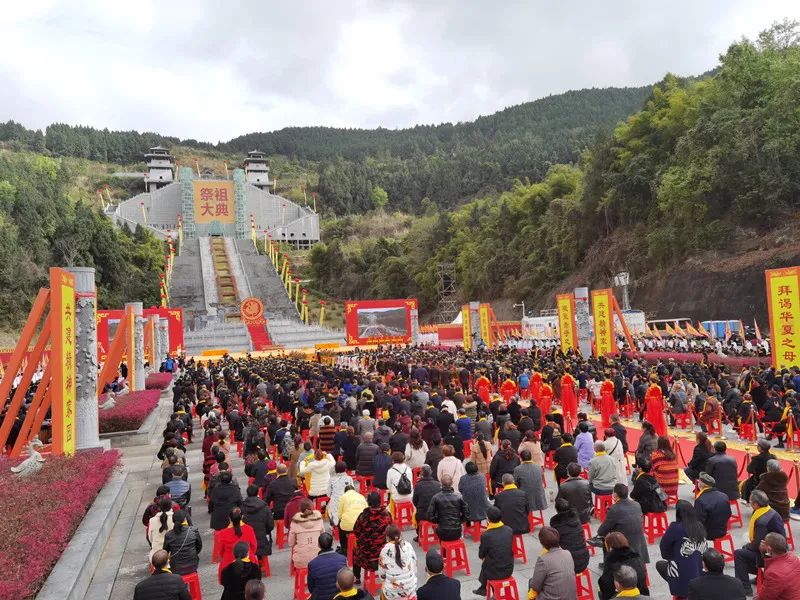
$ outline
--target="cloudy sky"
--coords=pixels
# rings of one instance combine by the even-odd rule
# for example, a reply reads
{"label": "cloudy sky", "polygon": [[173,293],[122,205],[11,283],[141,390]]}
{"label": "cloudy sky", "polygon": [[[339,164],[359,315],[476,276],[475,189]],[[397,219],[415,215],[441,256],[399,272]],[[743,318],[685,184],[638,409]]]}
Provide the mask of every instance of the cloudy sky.
{"label": "cloudy sky", "polygon": [[469,0],[366,0],[277,2],[221,0],[111,2],[95,0],[40,0],[5,3],[0,38],[0,121],[12,119],[40,129],[53,122],[153,131],[215,142],[253,131],[267,131],[294,125],[318,125],[397,128],[420,123],[467,120],[515,104],[572,89],[650,84],[669,71],[683,75],[698,74],[716,66],[719,54],[741,36],[752,37],[778,19],[800,17],[799,0],[674,0],[664,3],[616,0],[606,2],[543,0],[484,2]]}

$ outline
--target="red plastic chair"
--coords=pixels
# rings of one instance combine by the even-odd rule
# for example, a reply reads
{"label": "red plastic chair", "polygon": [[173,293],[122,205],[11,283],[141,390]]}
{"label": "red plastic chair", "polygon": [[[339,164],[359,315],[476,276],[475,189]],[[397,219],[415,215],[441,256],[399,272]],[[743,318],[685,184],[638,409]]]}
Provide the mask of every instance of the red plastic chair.
{"label": "red plastic chair", "polygon": [[286,533],[283,519],[279,519],[275,521],[276,535],[276,544],[279,550],[283,549],[287,542],[286,537]]}
{"label": "red plastic chair", "polygon": [[320,496],[314,500],[315,504],[315,509],[321,512],[322,512],[324,503],[326,505],[329,501],[330,500],[328,496]]}
{"label": "red plastic chair", "polygon": [[[725,562],[734,562],[734,548],[735,550],[732,534],[728,533],[720,538],[713,539],[713,546],[724,558]],[[726,541],[729,548],[725,549],[723,545]]]}
{"label": "red plastic chair", "polygon": [[791,521],[787,519],[784,523],[786,533],[786,537],[787,543],[789,547],[792,551],[795,551],[795,544],[793,538],[793,534],[791,526]]}
{"label": "red plastic chair", "polygon": [[[542,511],[541,510],[537,511],[533,511],[528,514],[528,520],[531,534],[534,534],[537,526],[544,527],[545,523]],[[538,516],[535,514],[538,513]]]}
{"label": "red plastic chair", "polygon": [[353,556],[354,550],[357,544],[356,537],[354,533],[349,533],[347,536],[347,542],[348,546],[347,551],[347,563],[350,567],[354,566]]}
{"label": "red plastic chair", "polygon": [[480,521],[475,521],[468,525],[465,522],[464,529],[464,537],[471,534],[474,541],[479,543],[481,534],[485,529]]}
{"label": "red plastic chair", "polygon": [[519,594],[517,585],[515,579],[512,577],[501,580],[487,580],[487,589],[486,600],[490,600],[493,596],[497,600],[519,600]]}
{"label": "red plastic chair", "polygon": [[596,548],[588,543],[588,540],[592,538],[592,534],[590,524],[587,522],[582,525],[582,526],[587,544],[588,549],[593,557],[596,553]]}
{"label": "red plastic chair", "polygon": [[308,568],[296,568],[294,571],[294,600],[304,600],[308,597],[307,580]]}
{"label": "red plastic chair", "polygon": [[523,536],[515,534],[513,537],[513,558],[522,560],[524,564],[527,564],[527,556],[523,538]]}
{"label": "red plastic chair", "polygon": [[469,457],[471,453],[471,449],[473,442],[474,441],[470,439],[463,442],[463,453],[466,459],[467,458]]}
{"label": "red plastic chair", "polygon": [[396,525],[400,528],[401,532],[406,526],[413,526],[413,517],[415,510],[413,503],[410,501],[404,501],[402,502],[395,502],[393,505],[393,512],[392,517]]}
{"label": "red plastic chair", "polygon": [[594,508],[595,516],[602,522],[605,518],[606,512],[608,508],[613,504],[613,499],[611,494],[605,495],[597,495],[597,493],[594,497]]}
{"label": "red plastic chair", "polygon": [[674,414],[675,426],[681,429],[689,429],[692,427],[691,420],[691,414],[687,412],[686,413]]}
{"label": "red plastic chair", "polygon": [[261,557],[260,561],[260,565],[263,577],[271,577],[271,569],[269,560],[269,556],[266,555]]}
{"label": "red plastic chair", "polygon": [[743,520],[740,507],[738,500],[728,500],[731,508],[731,516],[727,524],[728,530],[731,530],[733,526],[738,524],[739,527],[743,527]]}
{"label": "red plastic chair", "polygon": [[185,583],[187,584],[189,591],[192,600],[202,600],[202,594],[200,582],[198,573],[195,572],[190,574],[184,575],[181,576]]}
{"label": "red plastic chair", "polygon": [[577,600],[594,600],[593,584],[589,570],[587,569],[575,576]]}
{"label": "red plastic chair", "polygon": [[372,570],[364,568],[363,571],[363,588],[368,592],[374,597],[376,596],[378,589],[382,586],[377,582],[376,572]]}
{"label": "red plastic chair", "polygon": [[431,545],[439,543],[439,540],[434,527],[432,523],[428,521],[419,521],[419,543],[423,551],[427,552]]}
{"label": "red plastic chair", "polygon": [[643,516],[643,526],[644,532],[647,536],[648,540],[648,544],[654,544],[656,539],[664,535],[669,524],[666,513],[662,512],[660,513],[645,513]]}
{"label": "red plastic chair", "polygon": [[470,567],[465,544],[463,539],[452,541],[440,541],[440,553],[444,560],[444,569],[445,573],[448,577],[452,577],[454,572],[459,571],[465,571],[466,575],[470,575]]}

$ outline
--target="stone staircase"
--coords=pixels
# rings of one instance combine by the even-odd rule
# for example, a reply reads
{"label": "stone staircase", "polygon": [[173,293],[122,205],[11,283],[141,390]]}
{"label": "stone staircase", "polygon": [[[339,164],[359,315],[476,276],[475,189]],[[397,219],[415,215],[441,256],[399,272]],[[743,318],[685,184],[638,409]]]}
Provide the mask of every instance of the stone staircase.
{"label": "stone staircase", "polygon": [[261,299],[264,305],[266,318],[270,320],[274,318],[295,319],[299,324],[299,317],[295,305],[291,302],[283,285],[278,277],[272,264],[266,256],[257,254],[252,242],[248,240],[236,240],[236,247],[249,284],[252,295]]}
{"label": "stone staircase", "polygon": [[184,311],[184,322],[191,322],[194,316],[199,314],[206,315],[207,311],[204,284],[204,279],[199,240],[195,239],[184,239],[180,255],[175,257],[170,284],[170,305],[174,307],[181,307]]}
{"label": "stone staircase", "polygon": [[210,322],[204,328],[191,331],[184,331],[184,344],[187,355],[200,355],[204,350],[223,349],[233,352],[248,352],[252,350],[250,337],[244,324],[233,322]]}

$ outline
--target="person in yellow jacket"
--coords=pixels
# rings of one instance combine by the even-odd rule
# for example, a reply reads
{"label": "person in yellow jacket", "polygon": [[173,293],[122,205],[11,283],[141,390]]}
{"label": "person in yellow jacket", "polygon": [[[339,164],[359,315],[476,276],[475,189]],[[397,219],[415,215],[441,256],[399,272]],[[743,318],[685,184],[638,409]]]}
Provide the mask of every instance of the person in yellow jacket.
{"label": "person in yellow jacket", "polygon": [[360,515],[368,506],[366,498],[355,490],[353,486],[347,485],[344,493],[339,500],[338,507],[339,529],[339,539],[342,551],[345,556],[347,555],[347,547],[348,541],[347,536],[352,533],[357,519]]}

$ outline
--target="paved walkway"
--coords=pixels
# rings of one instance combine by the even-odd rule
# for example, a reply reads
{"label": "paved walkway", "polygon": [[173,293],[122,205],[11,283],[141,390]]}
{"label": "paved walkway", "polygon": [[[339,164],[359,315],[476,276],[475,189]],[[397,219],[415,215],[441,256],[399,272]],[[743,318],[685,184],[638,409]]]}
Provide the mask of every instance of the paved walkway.
{"label": "paved walkway", "polygon": [[[149,549],[141,522],[141,516],[146,506],[152,499],[161,480],[160,462],[154,457],[160,445],[160,438],[149,445],[123,449],[123,463],[129,474],[128,482],[130,491],[86,598],[90,600],[129,599],[137,582],[148,576],[147,556]],[[196,437],[186,453],[193,493],[192,507],[194,523],[203,535],[203,547],[199,570],[204,600],[220,598],[223,589],[216,583],[217,565],[210,562],[213,543],[213,533],[209,526],[209,515],[201,492],[202,468],[201,438]],[[270,559],[272,576],[265,580],[269,599],[290,600],[293,592],[292,579],[289,574],[289,549],[279,550],[274,546],[275,551]],[[520,594],[524,598],[536,559],[542,550],[536,535],[525,535],[528,564],[517,563],[514,575],[518,583]],[[480,561],[477,556],[478,544],[469,539],[466,543],[472,575],[460,575],[463,598],[474,598],[470,591],[478,587],[477,577],[480,569]],[[648,567],[651,583],[651,598],[670,598],[668,587],[655,570],[654,563],[660,556],[657,544],[649,547],[651,562]],[[544,512],[546,521],[554,514],[553,501],[555,493],[555,484],[552,471],[546,471],[550,507]],[[232,468],[244,490],[247,480],[243,472],[243,461],[233,453]],[[602,553],[598,551],[596,556],[592,557],[589,566],[595,586],[601,571],[599,567]],[[417,544],[413,544],[417,550],[419,586],[427,579],[424,570],[424,554]],[[679,492],[681,498],[692,500],[692,486],[681,484]],[[631,447],[635,448],[638,431],[637,424],[626,422],[631,430]],[[734,529],[734,536],[737,547],[741,546],[746,529]],[[667,512],[669,520],[674,521],[674,507]],[[408,529],[403,535],[410,541],[414,534]],[[743,516],[747,519],[750,511],[742,505]],[[599,523],[593,519],[591,526],[594,533]],[[727,568],[727,573],[734,575],[731,563]],[[195,431],[200,432],[196,422]]]}

